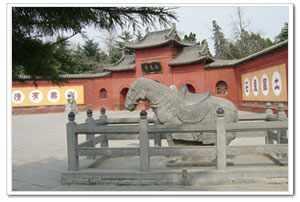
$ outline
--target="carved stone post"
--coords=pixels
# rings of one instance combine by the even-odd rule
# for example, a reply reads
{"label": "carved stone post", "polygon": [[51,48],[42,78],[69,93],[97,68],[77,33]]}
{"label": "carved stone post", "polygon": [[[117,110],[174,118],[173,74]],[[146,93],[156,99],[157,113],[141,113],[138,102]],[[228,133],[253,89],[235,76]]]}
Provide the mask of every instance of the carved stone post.
{"label": "carved stone post", "polygon": [[[277,115],[278,121],[283,121],[287,120],[286,114],[285,111],[285,107],[283,103],[280,103],[278,106],[278,111]],[[282,142],[281,143],[281,138],[286,138],[287,136],[287,131],[285,130],[278,130],[277,133],[277,144],[281,144]],[[286,154],[279,154],[280,157],[286,157]]]}
{"label": "carved stone post", "polygon": [[[87,124],[93,125],[95,124],[95,120],[92,118],[93,112],[91,109],[88,109],[86,113],[87,113],[87,117],[85,121],[86,121]],[[87,134],[86,137],[87,142],[88,140],[92,140],[91,141],[90,147],[93,147],[94,149],[95,145],[95,134]],[[90,159],[95,159],[95,156],[92,156],[88,155],[87,158]]]}
{"label": "carved stone post", "polygon": [[[101,113],[100,117],[100,121],[103,125],[107,125],[107,119],[105,107],[104,109],[103,106],[100,110],[100,115]],[[100,134],[103,136],[104,136],[105,139],[100,143],[101,145],[101,147],[108,147],[108,142],[107,138],[105,134]]]}
{"label": "carved stone post", "polygon": [[225,125],[224,112],[223,108],[219,108],[217,111],[217,136],[216,147],[216,151],[217,157],[216,155],[217,161],[217,170],[225,170],[226,168],[226,129]]}
{"label": "carved stone post", "polygon": [[148,127],[147,112],[144,110],[142,110],[140,114],[139,129],[139,143],[140,161],[140,171],[146,172],[150,170],[150,159],[149,146]]}
{"label": "carved stone post", "polygon": [[[272,104],[268,102],[267,104],[266,102],[266,108],[265,112],[266,116],[266,121],[268,121],[267,119],[268,115],[273,115],[272,106]],[[267,131],[267,133],[265,139],[265,144],[273,144],[274,142],[274,140],[270,138],[272,137],[269,135],[270,131]]]}
{"label": "carved stone post", "polygon": [[[156,133],[155,135],[154,133],[154,143],[155,147],[161,147],[161,134]],[[158,120],[154,120],[154,125],[159,125],[159,124]]]}
{"label": "carved stone post", "polygon": [[71,171],[75,171],[79,170],[79,160],[77,152],[78,139],[76,133],[75,135],[75,131],[77,124],[75,121],[75,114],[72,112],[71,111],[68,115],[68,119],[69,121],[66,126],[67,138],[67,145],[68,163],[68,170]]}
{"label": "carved stone post", "polygon": [[272,106],[272,104],[268,102],[267,104],[266,102],[266,110],[265,111],[266,115],[270,115],[268,114],[273,115]]}

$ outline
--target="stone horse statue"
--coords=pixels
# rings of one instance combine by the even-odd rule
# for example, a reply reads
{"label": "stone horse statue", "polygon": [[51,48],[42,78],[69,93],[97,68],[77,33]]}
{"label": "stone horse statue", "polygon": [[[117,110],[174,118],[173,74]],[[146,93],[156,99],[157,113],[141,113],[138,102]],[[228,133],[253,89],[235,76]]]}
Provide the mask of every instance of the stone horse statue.
{"label": "stone horse statue", "polygon": [[[131,86],[127,94],[125,102],[125,107],[130,111],[135,110],[139,100],[148,100],[153,111],[160,124],[169,123],[189,123],[193,124],[202,123],[215,123],[217,118],[216,110],[221,107],[224,109],[225,122],[234,122],[238,121],[238,116],[236,108],[233,103],[226,99],[218,97],[212,96],[211,97],[210,90],[202,94],[194,94],[189,92],[185,84],[178,92],[176,89],[171,89],[164,85],[147,78],[138,78]],[[181,141],[196,142],[200,144],[207,145],[215,144],[216,140],[214,133],[201,132],[203,133],[176,133],[172,134],[172,139]],[[227,145],[235,138],[235,133],[227,133]]]}

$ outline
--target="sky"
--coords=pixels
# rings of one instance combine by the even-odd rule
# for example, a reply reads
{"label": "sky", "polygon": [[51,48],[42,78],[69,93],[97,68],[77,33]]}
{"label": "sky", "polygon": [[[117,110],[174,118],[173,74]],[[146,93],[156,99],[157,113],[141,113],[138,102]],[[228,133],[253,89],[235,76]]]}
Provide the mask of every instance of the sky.
{"label": "sky", "polygon": [[[191,32],[195,33],[198,41],[205,39],[208,41],[211,53],[214,54],[214,49],[212,37],[212,21],[216,20],[217,24],[222,28],[226,38],[231,39],[233,36],[231,31],[232,29],[232,19],[237,19],[237,6],[181,6],[174,10],[177,14],[178,22],[175,21],[178,33],[183,38],[184,34],[188,34]],[[288,22],[289,16],[289,8],[286,6],[241,6],[243,13],[244,20],[250,23],[248,29],[252,31],[261,33],[264,38],[269,38],[274,41],[275,36],[279,34],[285,22]],[[105,50],[106,48],[103,42],[104,31],[96,30],[94,28],[90,28],[85,31],[88,38],[98,42],[101,49]],[[84,39],[79,35],[72,38],[70,41],[75,44],[84,44]],[[164,29],[158,25],[157,30]],[[156,29],[150,28],[150,32]],[[121,33],[120,29],[117,33]],[[142,30],[144,34],[145,29]]]}

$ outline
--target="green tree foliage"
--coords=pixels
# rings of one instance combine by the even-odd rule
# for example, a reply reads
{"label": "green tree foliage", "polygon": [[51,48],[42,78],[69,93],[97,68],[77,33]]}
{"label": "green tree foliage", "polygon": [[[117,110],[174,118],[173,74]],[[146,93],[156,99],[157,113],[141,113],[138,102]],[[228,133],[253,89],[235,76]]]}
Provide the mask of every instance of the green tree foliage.
{"label": "green tree foliage", "polygon": [[[54,58],[56,61],[56,63],[55,68],[56,68],[58,73],[60,74],[69,73],[73,73],[74,67],[76,64],[75,60],[74,59],[72,51],[70,48],[70,43],[67,41],[61,41],[63,42],[59,43],[55,46],[54,53]],[[63,39],[63,37],[61,36],[59,36],[56,41],[59,41]]]}
{"label": "green tree foliage", "polygon": [[[171,8],[157,7],[99,7],[95,8],[85,7],[13,7],[12,10],[12,74],[13,80],[18,80],[23,81],[19,78],[19,74],[26,74],[30,76],[32,80],[36,81],[39,79],[47,80],[57,84],[61,84],[62,80],[57,70],[56,51],[57,45],[77,34],[84,34],[82,30],[89,26],[95,26],[96,28],[108,30],[118,27],[124,28],[129,26],[136,30],[142,25],[152,26],[157,22],[165,26],[177,17]],[[48,37],[56,36],[63,31],[71,35],[55,42],[49,42]],[[66,69],[61,67],[60,70]]]}
{"label": "green tree foliage", "polygon": [[136,34],[135,32],[135,36],[137,41],[141,41],[143,37],[142,33],[139,29]]}
{"label": "green tree foliage", "polygon": [[213,27],[212,32],[213,30],[213,36],[212,38],[214,41],[215,57],[223,59],[233,59],[233,55],[232,57],[231,54],[229,47],[232,46],[225,37],[224,33],[222,32],[222,28],[219,26],[215,20],[213,20],[212,23]]}
{"label": "green tree foliage", "polygon": [[223,34],[221,27],[215,22],[217,21],[213,21],[213,36],[215,52],[215,56],[219,58],[226,59],[239,59],[250,55],[260,51],[274,44],[269,38],[263,38],[259,33],[249,32],[245,30],[242,30],[239,38],[234,41],[230,41],[226,39],[224,33]]}
{"label": "green tree foliage", "polygon": [[282,28],[280,33],[275,37],[275,43],[278,43],[288,39],[288,23],[286,23],[288,22],[284,23],[284,27]]}
{"label": "green tree foliage", "polygon": [[99,44],[94,42],[94,40],[90,40],[90,39],[84,42],[86,43],[83,46],[83,51],[86,57],[90,59],[95,61],[100,62],[100,51]]}
{"label": "green tree foliage", "polygon": [[121,53],[121,54],[130,55],[134,54],[134,51],[129,49],[125,47],[125,43],[130,41],[135,37],[128,31],[123,31],[121,35],[120,35],[117,37],[121,39],[121,41],[117,41],[117,45],[119,50]]}

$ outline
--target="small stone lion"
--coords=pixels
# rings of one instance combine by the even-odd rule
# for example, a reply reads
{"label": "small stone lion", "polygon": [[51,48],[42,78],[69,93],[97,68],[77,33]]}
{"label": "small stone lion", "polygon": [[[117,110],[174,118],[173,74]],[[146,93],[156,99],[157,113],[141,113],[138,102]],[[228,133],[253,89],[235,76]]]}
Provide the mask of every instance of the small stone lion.
{"label": "small stone lion", "polygon": [[71,111],[72,112],[76,114],[78,114],[78,110],[75,98],[74,93],[72,93],[71,91],[67,93],[67,101],[68,103],[66,105],[65,111],[68,115]]}

